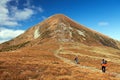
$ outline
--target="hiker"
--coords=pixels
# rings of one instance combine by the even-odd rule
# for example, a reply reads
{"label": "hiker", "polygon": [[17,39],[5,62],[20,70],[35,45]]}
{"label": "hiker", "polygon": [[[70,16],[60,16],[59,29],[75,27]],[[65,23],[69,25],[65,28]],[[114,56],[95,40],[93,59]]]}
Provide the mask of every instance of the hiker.
{"label": "hiker", "polygon": [[107,63],[107,61],[103,59],[102,60],[101,64],[102,66],[102,72],[104,72],[105,74]]}
{"label": "hiker", "polygon": [[78,56],[76,56],[75,59],[74,59],[76,64],[78,64]]}

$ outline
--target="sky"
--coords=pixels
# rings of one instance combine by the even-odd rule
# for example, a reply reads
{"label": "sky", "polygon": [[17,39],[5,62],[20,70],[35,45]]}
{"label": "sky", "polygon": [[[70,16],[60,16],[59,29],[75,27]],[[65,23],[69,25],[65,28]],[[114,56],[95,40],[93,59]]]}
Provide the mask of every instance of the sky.
{"label": "sky", "polygon": [[120,0],[0,0],[0,43],[10,40],[25,32],[26,30],[35,25],[41,22],[51,16],[55,14],[63,14],[67,16],[72,19],[78,23],[83,25],[87,27],[110,37],[112,38],[120,41],[120,4]]}

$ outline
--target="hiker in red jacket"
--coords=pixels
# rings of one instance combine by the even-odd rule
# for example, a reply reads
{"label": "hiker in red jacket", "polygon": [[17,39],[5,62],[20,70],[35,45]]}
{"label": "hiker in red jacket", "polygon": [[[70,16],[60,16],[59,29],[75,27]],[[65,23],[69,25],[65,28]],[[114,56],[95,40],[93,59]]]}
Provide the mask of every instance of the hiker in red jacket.
{"label": "hiker in red jacket", "polygon": [[107,61],[103,59],[102,60],[101,64],[102,66],[102,72],[106,73],[104,72],[106,72]]}

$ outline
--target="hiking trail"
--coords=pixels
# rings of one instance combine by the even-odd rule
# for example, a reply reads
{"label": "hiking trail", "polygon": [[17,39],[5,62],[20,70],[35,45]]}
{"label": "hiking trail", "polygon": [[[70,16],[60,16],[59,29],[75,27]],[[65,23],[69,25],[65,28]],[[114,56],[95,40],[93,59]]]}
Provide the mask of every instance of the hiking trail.
{"label": "hiking trail", "polygon": [[[54,55],[61,60],[66,63],[71,65],[76,66],[80,68],[82,68],[90,70],[94,72],[100,72],[102,71],[94,67],[85,66],[78,64],[75,63],[73,59],[73,61],[63,57],[59,56],[59,54],[65,54],[60,52],[64,50],[64,49],[65,48],[60,45],[59,49],[55,51]],[[106,73],[114,75],[116,75],[117,78],[120,78],[120,74],[113,72],[109,72],[107,71]],[[72,53],[66,53],[69,54],[74,54]],[[75,53],[74,55],[76,55]],[[82,54],[81,56],[83,56]]]}

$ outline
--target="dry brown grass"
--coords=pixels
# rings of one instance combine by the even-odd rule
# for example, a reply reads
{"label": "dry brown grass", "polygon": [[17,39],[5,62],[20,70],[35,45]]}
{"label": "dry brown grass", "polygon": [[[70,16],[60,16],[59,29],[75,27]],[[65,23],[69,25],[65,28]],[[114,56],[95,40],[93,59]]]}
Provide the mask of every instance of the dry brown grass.
{"label": "dry brown grass", "polygon": [[[89,69],[81,68],[79,66],[68,64],[58,58],[54,56],[54,51],[60,48],[59,47],[59,46],[54,45],[45,47],[42,47],[47,45],[42,45],[44,46],[37,46],[29,48],[26,48],[19,50],[11,52],[4,52],[0,53],[0,80],[118,80],[120,79],[116,77],[116,74],[108,73],[104,74],[101,72],[94,72]],[[81,67],[82,66],[93,67],[100,70],[101,66],[100,65],[101,59],[98,58],[98,59],[90,57],[89,56],[98,57],[104,54],[102,54],[92,55],[92,52],[90,50],[86,51],[81,49],[81,50],[73,46],[70,46],[74,49],[70,49],[69,46],[67,47],[65,47],[66,43],[64,46],[63,44],[65,50],[61,50],[60,54],[57,54],[60,56],[70,60],[73,62],[73,60],[75,56],[74,54],[78,53],[77,54],[79,58]],[[107,71],[111,72],[120,73],[120,68],[119,70],[120,65],[110,61],[108,61],[108,66]],[[79,53],[83,55],[83,56],[79,55],[78,55]],[[69,52],[73,52],[72,54],[68,53]],[[113,55],[117,55],[119,54],[117,53]],[[62,54],[63,53],[67,53],[69,54]],[[88,56],[84,56],[85,55],[89,55]],[[89,53],[90,51],[90,55]],[[111,56],[113,57],[115,56]]]}

